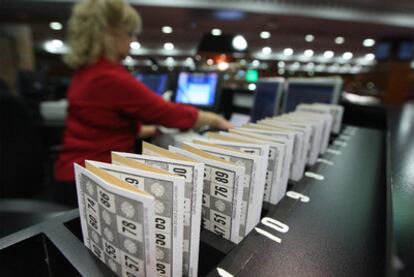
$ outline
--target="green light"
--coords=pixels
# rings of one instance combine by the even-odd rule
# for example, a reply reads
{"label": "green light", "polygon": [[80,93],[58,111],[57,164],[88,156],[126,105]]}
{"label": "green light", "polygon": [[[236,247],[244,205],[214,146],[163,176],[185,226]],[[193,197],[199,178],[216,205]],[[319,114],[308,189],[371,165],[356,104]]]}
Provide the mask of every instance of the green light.
{"label": "green light", "polygon": [[257,82],[258,78],[258,71],[254,69],[250,69],[246,71],[245,80],[248,82],[253,83]]}

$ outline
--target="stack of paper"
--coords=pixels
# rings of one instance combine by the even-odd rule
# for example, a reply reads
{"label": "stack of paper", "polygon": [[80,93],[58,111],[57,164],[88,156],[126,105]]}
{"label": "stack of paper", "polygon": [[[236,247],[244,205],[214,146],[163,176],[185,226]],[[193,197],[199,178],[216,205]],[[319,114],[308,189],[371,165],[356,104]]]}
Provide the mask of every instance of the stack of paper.
{"label": "stack of paper", "polygon": [[260,222],[263,202],[277,204],[285,195],[289,180],[298,181],[303,178],[306,166],[315,164],[319,155],[324,153],[328,147],[330,133],[339,131],[343,110],[340,106],[317,104],[300,104],[295,112],[261,120],[254,124],[249,123],[225,132],[208,132],[204,137],[190,138],[178,147],[170,146],[168,150],[143,142],[142,155],[112,151],[112,164],[86,160],[85,167],[75,164],[75,170],[81,222],[85,245],[119,276],[197,276],[200,236],[200,226],[234,243],[239,243]]}

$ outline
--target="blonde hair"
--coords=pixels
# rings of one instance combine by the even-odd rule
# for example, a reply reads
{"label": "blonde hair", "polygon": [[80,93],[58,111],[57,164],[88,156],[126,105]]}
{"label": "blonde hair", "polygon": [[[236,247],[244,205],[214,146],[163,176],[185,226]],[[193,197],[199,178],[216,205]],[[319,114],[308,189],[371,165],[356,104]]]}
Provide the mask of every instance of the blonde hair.
{"label": "blonde hair", "polygon": [[141,31],[141,19],[138,13],[128,4],[123,0],[85,0],[75,5],[68,23],[68,39],[69,51],[64,57],[64,61],[71,67],[76,69],[84,65],[95,63],[100,56],[113,54],[113,38],[109,34],[107,30],[111,28],[125,31],[129,33],[135,33]]}

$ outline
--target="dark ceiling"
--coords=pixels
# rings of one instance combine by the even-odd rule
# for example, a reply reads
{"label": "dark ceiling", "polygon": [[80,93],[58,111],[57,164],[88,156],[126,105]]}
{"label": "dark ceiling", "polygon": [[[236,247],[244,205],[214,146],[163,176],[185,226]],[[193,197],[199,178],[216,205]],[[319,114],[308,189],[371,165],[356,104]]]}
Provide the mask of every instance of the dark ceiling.
{"label": "dark ceiling", "polygon": [[[270,60],[277,59],[284,48],[289,47],[301,54],[306,49],[312,49],[316,57],[327,50],[333,50],[337,56],[349,50],[354,54],[354,60],[374,51],[373,47],[369,48],[363,46],[362,42],[366,37],[378,40],[388,37],[414,37],[414,0],[390,0],[281,0],[277,1],[267,0],[225,0],[217,1],[183,0],[153,1],[131,1],[142,16],[144,25],[143,32],[137,39],[143,46],[136,52],[137,56],[190,56],[194,54],[202,34],[218,27],[225,33],[241,33],[247,40],[251,57]],[[34,41],[38,44],[49,39],[64,39],[65,30],[54,31],[48,28],[49,21],[58,21],[63,23],[64,27],[70,13],[70,8],[74,1],[19,1],[1,0],[1,23],[28,23],[32,26]],[[238,11],[232,14],[235,18],[231,20],[220,18],[218,11]],[[164,42],[173,42],[176,49],[169,53],[162,49]],[[161,27],[165,25],[173,27],[173,32],[169,34],[161,33]],[[265,45],[271,47],[272,51],[271,55],[264,55],[260,52]],[[260,31],[269,31],[271,35],[270,39],[261,39],[259,35]],[[340,45],[333,43],[336,36],[345,37],[345,42]],[[304,38],[307,33],[315,36],[314,42],[306,42]],[[266,6],[273,9],[266,10]]]}

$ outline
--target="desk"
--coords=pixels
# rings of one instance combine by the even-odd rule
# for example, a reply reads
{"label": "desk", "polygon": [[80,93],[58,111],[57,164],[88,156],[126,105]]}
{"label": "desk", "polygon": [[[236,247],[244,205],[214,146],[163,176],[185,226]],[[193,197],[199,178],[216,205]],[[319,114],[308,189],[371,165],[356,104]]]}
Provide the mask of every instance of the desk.
{"label": "desk", "polygon": [[[385,172],[385,148],[384,133],[377,130],[359,128],[355,135],[348,141],[346,147],[335,147],[343,153],[339,155],[325,154],[323,158],[332,161],[334,166],[318,163],[307,170],[323,175],[325,179],[321,181],[305,177],[297,183],[290,186],[290,190],[302,193],[311,199],[307,204],[286,196],[277,206],[272,208],[265,216],[279,221],[289,226],[289,231],[285,233],[275,231],[262,223],[257,226],[282,240],[278,243],[253,230],[243,242],[234,248],[217,266],[233,275],[242,276],[383,276],[385,272],[386,245]],[[213,270],[208,276],[219,276],[217,270]]]}
{"label": "desk", "polygon": [[400,272],[400,276],[414,276],[414,102],[406,104],[402,107],[391,108],[388,112],[388,140],[387,149],[388,163],[387,182],[391,189],[391,196],[389,197],[390,223],[392,227],[389,231],[392,241],[390,246],[395,252],[401,262],[403,267]]}

